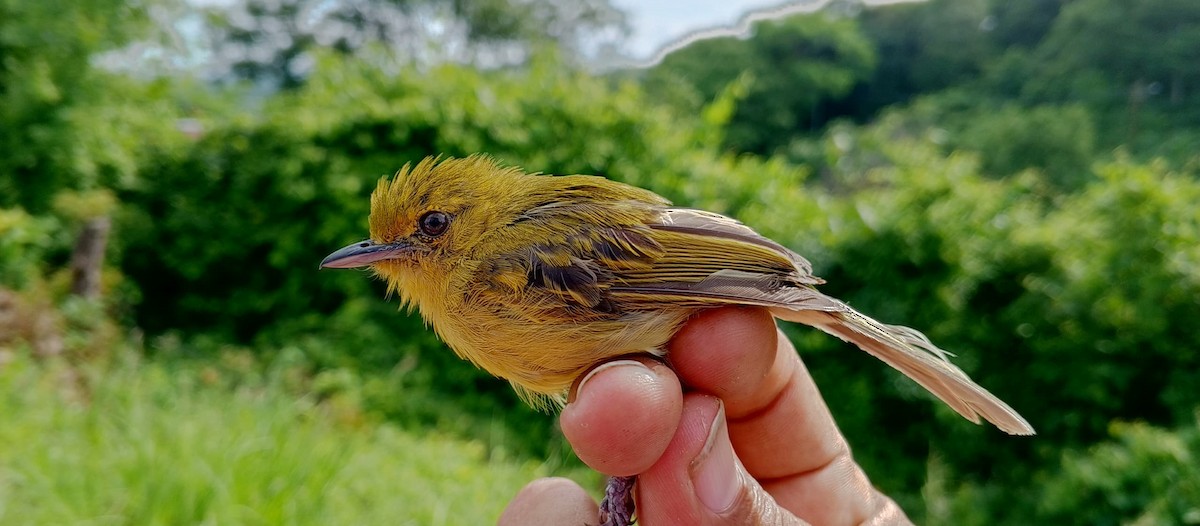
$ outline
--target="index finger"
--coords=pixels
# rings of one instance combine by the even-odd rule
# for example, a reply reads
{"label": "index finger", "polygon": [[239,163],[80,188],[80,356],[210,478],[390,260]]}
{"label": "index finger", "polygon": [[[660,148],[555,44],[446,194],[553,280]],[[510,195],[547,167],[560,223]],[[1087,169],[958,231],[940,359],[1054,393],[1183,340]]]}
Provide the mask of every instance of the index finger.
{"label": "index finger", "polygon": [[806,520],[816,523],[857,523],[880,514],[881,509],[895,505],[874,490],[866,476],[852,460],[849,449],[813,381],[788,339],[779,333],[769,312],[754,308],[720,308],[700,314],[685,325],[670,343],[669,361],[684,385],[719,397],[724,401],[733,447],[749,473],[761,482],[779,503]]}

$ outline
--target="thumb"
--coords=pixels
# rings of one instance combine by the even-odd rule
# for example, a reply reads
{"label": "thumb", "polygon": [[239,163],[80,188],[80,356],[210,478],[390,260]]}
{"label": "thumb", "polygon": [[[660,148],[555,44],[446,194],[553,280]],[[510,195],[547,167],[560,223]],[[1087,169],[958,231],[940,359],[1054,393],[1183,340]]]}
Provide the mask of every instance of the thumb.
{"label": "thumb", "polygon": [[717,398],[707,395],[693,393],[685,395],[680,424],[666,451],[652,467],[639,475],[637,485],[639,522],[648,526],[681,525],[720,525],[724,524],[790,526],[807,524],[779,505],[746,470],[736,455],[730,440],[722,402]]}

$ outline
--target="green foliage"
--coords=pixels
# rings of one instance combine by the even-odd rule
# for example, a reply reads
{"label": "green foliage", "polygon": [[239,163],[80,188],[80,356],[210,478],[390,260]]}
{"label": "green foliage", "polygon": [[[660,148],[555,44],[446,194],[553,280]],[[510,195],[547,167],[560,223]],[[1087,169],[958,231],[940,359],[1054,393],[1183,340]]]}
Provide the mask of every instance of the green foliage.
{"label": "green foliage", "polygon": [[1200,453],[1200,429],[1194,421],[1168,430],[1139,422],[1118,422],[1109,425],[1110,439],[1086,448],[1066,450],[1030,483],[1031,498],[1027,504],[1009,505],[1006,521],[999,521],[995,505],[999,488],[994,484],[953,480],[953,470],[935,456],[930,461],[928,482],[922,492],[927,505],[924,523],[935,524],[949,523],[978,526],[1001,523],[1018,524],[1147,525],[1200,523],[1200,472],[1196,458]]}
{"label": "green foliage", "polygon": [[1194,66],[1200,57],[1200,5],[1186,0],[1157,0],[1133,2],[1125,0],[1083,0],[1067,4],[1039,49],[1038,54],[1043,61],[1040,90],[1062,95],[1064,90],[1085,95],[1079,83],[1071,80],[1079,73],[1099,73],[1108,79],[1110,99],[1123,100],[1129,93],[1130,86],[1137,82],[1161,82],[1176,93],[1168,94],[1171,103],[1182,104],[1184,94],[1200,80]]}
{"label": "green foliage", "polygon": [[[125,205],[118,219],[123,270],[141,286],[142,303],[138,311],[138,322],[153,333],[169,328],[219,330],[244,340],[275,319],[288,318],[307,312],[330,312],[347,293],[366,293],[366,283],[351,284],[348,276],[326,276],[315,272],[317,262],[333,247],[345,244],[366,215],[368,206],[362,199],[376,174],[350,174],[321,148],[284,122],[214,129],[181,156],[169,151],[156,157],[138,182],[119,194]],[[302,267],[312,272],[295,272]]]}
{"label": "green foliage", "polygon": [[1088,173],[1094,157],[1096,137],[1095,128],[1090,114],[1086,108],[1078,105],[1023,108],[1012,104],[990,111],[984,110],[972,115],[963,125],[961,135],[953,136],[948,142],[954,147],[979,152],[983,171],[995,175],[1011,175],[1030,168],[1041,170],[1046,180],[1065,189],[1077,188],[1090,177]]}
{"label": "green foliage", "polygon": [[[1029,167],[1045,168],[1065,188],[1077,186],[1093,148],[1103,150],[1122,145],[1142,160],[1164,155],[1185,163],[1195,155],[1196,135],[1190,130],[1199,115],[1191,102],[1200,79],[1194,69],[1200,44],[1200,10],[1189,0],[1131,2],[1124,0],[1091,0],[1069,3],[1059,0],[933,0],[863,10],[856,18],[822,32],[803,27],[829,18],[803,15],[774,25],[760,24],[752,37],[703,40],[673,53],[643,77],[648,90],[670,103],[693,110],[747,71],[753,81],[728,127],[725,146],[740,152],[772,153],[787,145],[792,155],[805,148],[814,131],[841,117],[869,122],[890,106],[946,96],[972,102],[970,118],[981,121],[968,132],[966,146],[983,154],[984,169],[1010,173]],[[987,153],[991,148],[1006,148],[1006,139],[1017,139],[1012,152]],[[1038,133],[1048,124],[1049,140],[1039,141]],[[802,49],[803,59],[787,54],[788,49]]]}
{"label": "green foliage", "polygon": [[1060,190],[1071,191],[1079,188],[1093,177],[1091,171],[1097,156],[1097,135],[1095,120],[1088,108],[1078,104],[1027,106],[980,98],[968,92],[949,90],[938,94],[919,98],[910,105],[887,111],[881,121],[895,133],[906,137],[920,139],[927,136],[939,144],[946,154],[961,151],[969,152],[978,158],[982,172],[996,178],[1013,176],[1025,170],[1035,170],[1044,181]]}
{"label": "green foliage", "polygon": [[1099,144],[1106,146],[1122,145],[1143,160],[1166,155],[1183,162],[1195,156],[1195,135],[1191,129],[1198,115],[1194,108],[1195,94],[1200,78],[1193,67],[1200,57],[1200,5],[1184,0],[1159,0],[1140,2],[1117,0],[1085,0],[1066,4],[1041,42],[1034,48],[1006,56],[1002,67],[993,72],[995,79],[1007,85],[1004,91],[1025,101],[1037,103],[1068,101],[1087,106],[1096,117]]}
{"label": "green foliage", "polygon": [[47,270],[43,268],[47,253],[52,248],[57,222],[50,218],[32,216],[20,208],[0,209],[0,286],[14,288],[22,288],[39,277]]}
{"label": "green foliage", "polygon": [[849,102],[854,116],[865,117],[887,105],[905,101],[918,94],[931,92],[968,82],[980,72],[995,53],[994,45],[983,27],[990,8],[986,0],[931,0],[927,2],[902,4],[884,9],[867,9],[861,15],[861,32],[874,48],[879,57],[879,66]]}
{"label": "green foliage", "polygon": [[1090,448],[1085,452],[1068,451],[1063,456],[1061,470],[1042,482],[1044,499],[1038,510],[1040,522],[1102,525],[1109,524],[1147,525],[1152,524],[1200,524],[1200,426],[1196,423],[1170,430],[1139,423],[1118,423],[1111,425],[1112,439]]}
{"label": "green foliage", "polygon": [[[310,315],[291,320],[282,320],[256,338],[254,353],[266,360],[293,365],[312,377],[313,388],[329,396],[348,396],[369,413],[414,432],[429,429],[484,441],[488,447],[537,458],[570,462],[568,449],[557,431],[554,419],[523,404],[506,384],[460,360],[414,317],[406,317],[374,291],[347,300],[342,307],[329,315]],[[357,279],[366,281],[368,277],[356,274]]]}
{"label": "green foliage", "polygon": [[989,2],[996,42],[1001,48],[1014,48],[1029,49],[1039,44],[1051,28],[1062,8],[1069,0],[1001,0]]}
{"label": "green foliage", "polygon": [[[1088,437],[1098,437],[1108,423],[1102,415],[1126,419],[1145,418],[1152,422],[1180,422],[1191,417],[1196,398],[1194,384],[1200,377],[1200,355],[1192,352],[1190,322],[1200,314],[1200,211],[1194,205],[1200,197],[1200,184],[1194,174],[1173,173],[1160,163],[1147,166],[1120,162],[1098,168],[1101,182],[1090,185],[1084,192],[1063,203],[1034,234],[1041,242],[1054,247],[1054,272],[1029,280],[1027,286],[1048,305],[1042,315],[1031,321],[1033,333],[1056,336],[1039,340],[1046,367],[1039,370],[1058,386],[1080,412],[1064,422],[1069,428],[1082,423]],[[1098,364],[1093,354],[1104,357]]]}
{"label": "green foliage", "polygon": [[53,207],[59,215],[77,222],[99,217],[110,216],[117,206],[115,195],[109,189],[98,189],[86,192],[60,192],[53,198]]}
{"label": "green foliage", "polygon": [[822,103],[845,95],[875,67],[876,58],[868,42],[858,30],[854,20],[819,14],[756,23],[752,38],[740,39],[731,37],[703,40],[667,56],[662,63],[646,74],[649,89],[659,92],[660,97],[674,93],[671,87],[681,80],[693,86],[702,101],[713,101],[729,85],[744,75],[748,76],[748,87],[738,103],[726,130],[725,145],[735,151],[768,154],[786,144],[790,135],[822,125],[827,120],[821,113]]}
{"label": "green foliage", "polygon": [[[530,479],[549,474],[546,464],[503,457],[476,441],[457,440],[435,433],[413,434],[363,418],[351,402],[338,398],[321,399],[316,393],[300,396],[286,388],[286,368],[266,377],[242,375],[237,385],[226,385],[227,370],[219,365],[197,368],[138,362],[127,355],[110,367],[77,369],[35,362],[22,352],[0,349],[7,361],[0,371],[0,402],[6,410],[0,425],[0,523],[38,525],[77,524],[199,524],[203,523],[321,525],[336,524],[479,524],[493,521],[512,494]],[[596,478],[579,473],[588,485],[596,484]]]}
{"label": "green foliage", "polygon": [[47,210],[54,192],[61,189],[90,189],[132,177],[140,162],[134,151],[148,140],[161,140],[169,136],[164,129],[171,124],[163,107],[140,84],[94,69],[91,61],[96,55],[129,42],[147,32],[149,3],[120,0],[51,0],[35,2],[0,0],[0,152],[0,206],[20,205],[35,214]]}
{"label": "green foliage", "polygon": [[[987,517],[1018,519],[1018,511],[1007,512],[997,503],[1039,498],[1021,490],[1021,482],[1058,457],[1058,448],[1080,446],[1104,439],[1111,420],[1140,418],[1165,426],[1190,420],[1199,400],[1195,392],[1200,356],[1193,352],[1192,320],[1200,315],[1200,213],[1193,204],[1200,198],[1200,183],[1194,174],[1171,173],[1163,164],[1138,165],[1120,161],[1098,167],[1095,178],[1074,196],[1060,197],[1031,174],[1000,181],[983,178],[971,156],[940,157],[935,144],[898,139],[892,126],[878,126],[848,137],[831,137],[847,170],[864,173],[850,207],[831,209],[836,230],[829,246],[831,264],[817,269],[830,283],[823,288],[868,313],[926,330],[932,339],[961,354],[955,362],[1024,414],[1039,432],[1035,439],[1014,439],[986,429],[966,427],[950,410],[937,408],[938,423],[916,424],[923,418],[901,408],[906,399],[925,396],[909,382],[891,383],[896,375],[863,358],[820,359],[837,345],[819,342],[810,367],[864,467],[885,490],[917,487],[926,473],[925,459],[929,451],[954,468],[953,478],[987,477],[973,501],[986,502]],[[870,440],[881,427],[892,431],[886,444]],[[899,494],[907,509],[919,509],[909,495]],[[930,440],[927,429],[939,429],[937,439]]]}

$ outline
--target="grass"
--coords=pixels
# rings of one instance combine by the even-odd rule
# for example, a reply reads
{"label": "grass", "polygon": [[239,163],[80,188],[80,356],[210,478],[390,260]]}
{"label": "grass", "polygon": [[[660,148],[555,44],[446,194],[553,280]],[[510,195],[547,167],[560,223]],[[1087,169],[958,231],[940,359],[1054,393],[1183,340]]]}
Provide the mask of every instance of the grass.
{"label": "grass", "polygon": [[[234,386],[211,377],[212,370],[181,368],[151,361],[118,360],[112,365],[87,370],[35,361],[25,353],[0,351],[0,524],[41,525],[341,525],[401,524],[444,525],[493,523],[509,498],[529,480],[555,471],[542,462],[509,458],[478,443],[437,434],[415,434],[366,417],[333,401],[292,394],[279,382],[263,379]],[[598,479],[580,470],[570,475],[591,485]]]}

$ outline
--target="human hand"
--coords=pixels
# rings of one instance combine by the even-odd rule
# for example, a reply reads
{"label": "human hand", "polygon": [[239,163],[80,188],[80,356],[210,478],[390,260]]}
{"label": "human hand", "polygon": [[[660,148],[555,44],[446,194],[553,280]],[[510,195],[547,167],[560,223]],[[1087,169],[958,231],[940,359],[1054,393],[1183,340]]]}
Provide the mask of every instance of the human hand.
{"label": "human hand", "polygon": [[[759,309],[732,307],[704,312],[684,326],[670,344],[670,368],[649,358],[613,361],[596,367],[577,384],[571,401],[564,409],[559,423],[578,456],[593,469],[614,476],[638,475],[636,493],[639,523],[647,526],[741,524],[909,524],[907,517],[892,500],[875,490],[854,460],[809,374],[788,339],[779,333],[769,312]],[[499,519],[500,526],[538,524],[562,525],[595,524],[598,505],[575,482],[557,477],[533,481],[515,497]]]}

